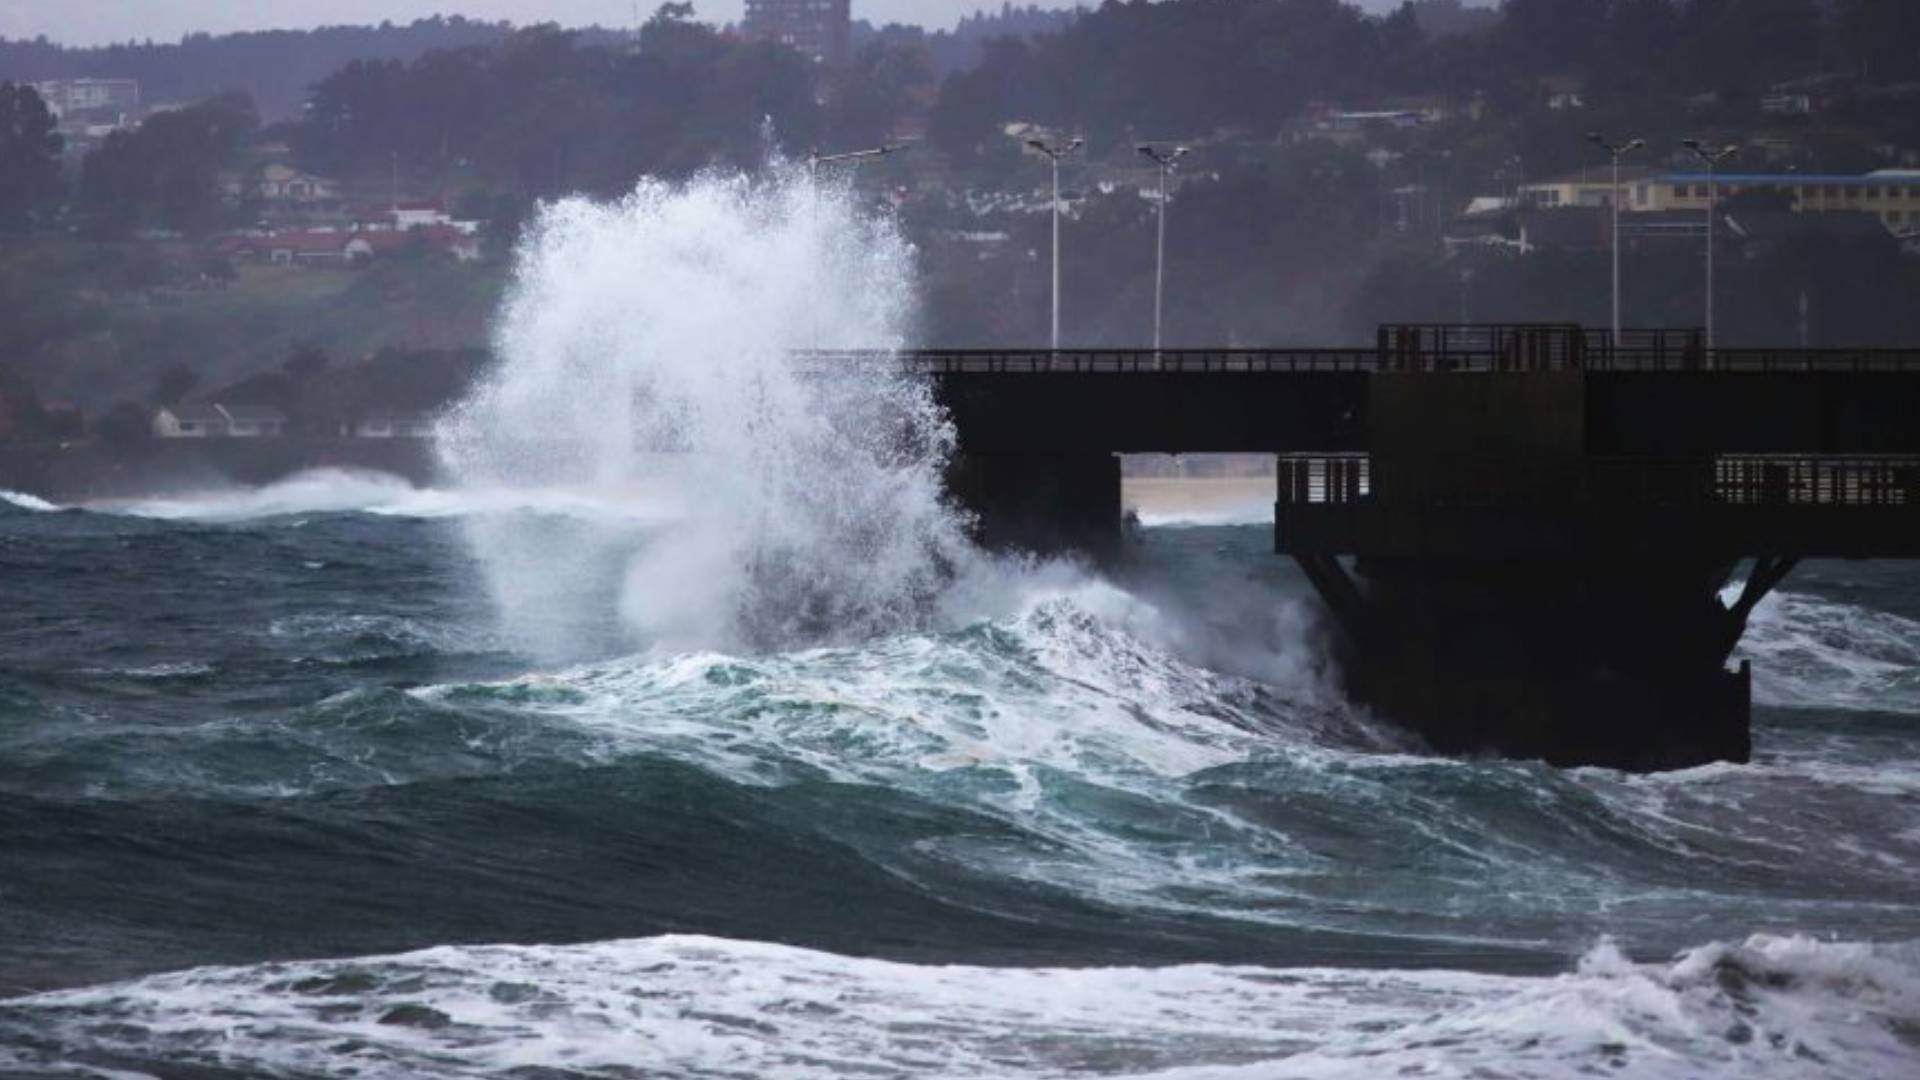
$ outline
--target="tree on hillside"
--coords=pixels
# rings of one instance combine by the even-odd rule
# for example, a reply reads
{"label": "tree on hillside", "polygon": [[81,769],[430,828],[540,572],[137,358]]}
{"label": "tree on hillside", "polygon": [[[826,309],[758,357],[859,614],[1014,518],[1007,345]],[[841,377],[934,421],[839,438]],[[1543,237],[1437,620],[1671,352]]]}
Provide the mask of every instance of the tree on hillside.
{"label": "tree on hillside", "polygon": [[1600,40],[1609,12],[1610,0],[1505,0],[1496,39],[1510,63],[1532,73],[1553,73],[1583,66],[1595,41]]}
{"label": "tree on hillside", "polygon": [[219,184],[219,175],[259,126],[251,101],[243,94],[228,94],[183,109],[157,114],[136,130],[115,132],[83,162],[78,203],[88,232],[102,238],[118,237],[144,225],[197,234],[217,226],[226,212],[227,202]]}
{"label": "tree on hillside", "polygon": [[1920,76],[1920,4],[1910,0],[1837,0],[1836,37],[1846,61],[1858,74],[1872,81],[1891,82]]}
{"label": "tree on hillside", "polygon": [[324,350],[310,343],[302,343],[294,347],[281,367],[282,372],[296,384],[303,383],[325,371],[330,363],[330,358]]}
{"label": "tree on hillside", "polygon": [[144,449],[153,439],[150,419],[145,409],[131,402],[122,401],[117,403],[94,423],[94,431],[115,457],[124,458],[132,457]]}
{"label": "tree on hillside", "polygon": [[157,405],[171,405],[179,403],[200,385],[201,378],[198,372],[183,364],[172,364],[156,377],[151,400]]}
{"label": "tree on hillside", "polygon": [[864,45],[836,80],[825,120],[827,136],[835,147],[874,145],[889,139],[901,118],[920,109],[933,98],[936,89],[931,57],[922,43],[877,40]]}
{"label": "tree on hillside", "polygon": [[28,85],[0,82],[0,234],[21,234],[58,202],[60,195],[60,156],[64,140],[57,134],[55,120],[37,91]]}

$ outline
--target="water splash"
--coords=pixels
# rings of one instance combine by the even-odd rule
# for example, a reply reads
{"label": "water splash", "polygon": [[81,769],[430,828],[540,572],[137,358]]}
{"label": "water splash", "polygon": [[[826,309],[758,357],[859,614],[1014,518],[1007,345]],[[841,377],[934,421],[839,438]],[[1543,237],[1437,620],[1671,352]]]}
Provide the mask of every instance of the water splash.
{"label": "water splash", "polygon": [[962,530],[944,504],[940,478],[953,439],[924,382],[891,372],[829,378],[796,367],[791,352],[816,345],[887,350],[903,344],[912,318],[911,250],[889,219],[863,214],[844,187],[816,187],[799,170],[780,165],[762,177],[707,175],[681,186],[649,181],[616,205],[571,199],[545,208],[529,232],[498,333],[499,368],[442,426],[440,450],[451,476],[470,488],[564,490],[661,507],[671,519],[649,530],[507,514],[474,518],[467,531],[509,630],[545,652],[575,652],[594,633],[611,632],[623,645],[764,647],[872,633],[911,618],[966,548]]}

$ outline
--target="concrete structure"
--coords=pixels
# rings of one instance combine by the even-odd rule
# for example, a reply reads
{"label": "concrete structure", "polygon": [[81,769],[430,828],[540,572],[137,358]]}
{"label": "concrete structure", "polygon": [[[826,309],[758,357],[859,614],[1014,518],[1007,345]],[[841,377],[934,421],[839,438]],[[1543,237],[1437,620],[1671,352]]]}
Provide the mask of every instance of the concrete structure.
{"label": "concrete structure", "polygon": [[[1294,558],[1319,592],[1336,627],[1350,693],[1417,731],[1441,752],[1497,752],[1563,764],[1658,769],[1749,757],[1749,670],[1726,666],[1754,605],[1804,557],[1920,558],[1920,352],[1705,350],[1698,332],[1605,334],[1569,326],[1384,328],[1374,348],[1337,351],[916,352],[903,363],[930,375],[959,435],[952,492],[978,515],[983,540],[1007,546],[1116,549],[1121,528],[1118,453],[1259,452],[1278,456],[1275,550]],[[821,355],[820,371],[881,358]],[[1745,580],[1732,604],[1721,590]]]}
{"label": "concrete structure", "polygon": [[79,113],[118,114],[138,109],[141,104],[140,84],[134,79],[81,78],[77,79],[43,81],[33,85],[56,118],[64,121],[69,117]]}
{"label": "concrete structure", "polygon": [[[1784,198],[1797,213],[1865,213],[1875,215],[1889,231],[1900,233],[1920,225],[1920,170],[1884,170],[1860,175],[1753,174],[1719,173],[1720,199],[1727,200],[1749,192],[1769,192]],[[1666,173],[1641,176],[1631,186],[1631,198],[1622,208],[1637,212],[1685,210],[1704,212],[1708,196],[1708,176],[1704,173]]]}
{"label": "concrete structure", "polygon": [[343,433],[356,438],[382,439],[391,438],[431,438],[435,432],[435,422],[431,416],[416,414],[373,414],[362,419]]}
{"label": "concrete structure", "polygon": [[307,173],[285,164],[275,163],[261,168],[253,193],[270,203],[297,205],[307,207],[339,203],[341,197],[339,184],[331,179]]}
{"label": "concrete structure", "polygon": [[152,422],[155,436],[170,439],[213,438],[266,438],[284,436],[288,418],[277,409],[265,406],[182,403],[159,408]]}
{"label": "concrete structure", "polygon": [[741,28],[749,38],[772,41],[789,46],[819,62],[835,68],[844,66],[850,55],[850,0],[747,0]]}
{"label": "concrete structure", "polygon": [[[1607,207],[1612,205],[1613,187],[1610,167],[1596,167],[1590,170],[1520,185],[1519,198],[1524,205],[1546,209],[1578,207]],[[1624,198],[1630,197],[1634,187],[1653,172],[1648,168],[1623,166],[1620,170],[1620,187]],[[1632,209],[1624,200],[1622,209]]]}
{"label": "concrete structure", "polygon": [[357,225],[345,228],[330,227],[249,232],[227,236],[217,246],[215,252],[233,260],[281,265],[341,266],[364,262],[380,255],[403,252],[415,245],[466,263],[480,259],[484,251],[480,237],[455,225],[438,225],[401,230],[385,224]]}

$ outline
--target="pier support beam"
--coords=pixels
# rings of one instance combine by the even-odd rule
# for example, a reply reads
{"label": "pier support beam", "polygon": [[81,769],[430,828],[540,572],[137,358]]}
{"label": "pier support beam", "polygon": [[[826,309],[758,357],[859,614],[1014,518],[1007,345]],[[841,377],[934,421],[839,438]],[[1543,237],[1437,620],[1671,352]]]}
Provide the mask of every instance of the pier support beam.
{"label": "pier support beam", "polygon": [[1306,556],[1299,561],[1343,629],[1342,664],[1352,696],[1420,734],[1442,753],[1495,753],[1567,766],[1592,765],[1647,771],[1750,759],[1750,679],[1746,664],[1730,671],[1726,663],[1753,606],[1794,565],[1791,559],[1759,559],[1741,597],[1731,609],[1718,598],[1733,568],[1727,564],[1624,562],[1497,563],[1442,560],[1362,560],[1352,574],[1330,557]]}
{"label": "pier support beam", "polygon": [[1044,454],[961,454],[955,456],[948,473],[948,494],[975,518],[975,536],[986,548],[1043,552],[1075,550],[1103,558],[1117,553],[1122,535],[1121,461],[1112,453]]}

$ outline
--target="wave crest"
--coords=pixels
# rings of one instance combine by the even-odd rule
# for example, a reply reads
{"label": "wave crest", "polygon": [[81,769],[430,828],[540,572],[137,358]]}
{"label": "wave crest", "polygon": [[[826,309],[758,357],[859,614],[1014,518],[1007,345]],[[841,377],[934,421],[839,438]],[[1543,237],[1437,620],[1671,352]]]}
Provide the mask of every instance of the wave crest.
{"label": "wave crest", "polygon": [[71,1054],[111,1054],[124,1066],[197,1064],[321,1077],[391,1073],[430,1077],[551,1069],[584,1076],[647,1074],[833,1077],[856,1073],[974,1077],[1104,1076],[1369,1078],[1392,1075],[1488,1075],[1559,1080],[1603,1072],[1653,1078],[1735,1075],[1758,1078],[1901,1076],[1920,1070],[1920,952],[1913,947],[1762,937],[1695,948],[1670,964],[1633,964],[1603,943],[1568,974],[1542,978],[1449,972],[1221,967],[1026,969],[910,965],[752,942],[673,936],[569,946],[442,947],[397,956],[194,970],[95,989],[56,992],[0,1004],[0,1034],[32,1033],[34,1050],[0,1050],[0,1065],[41,1068]]}

